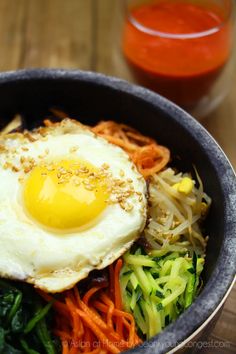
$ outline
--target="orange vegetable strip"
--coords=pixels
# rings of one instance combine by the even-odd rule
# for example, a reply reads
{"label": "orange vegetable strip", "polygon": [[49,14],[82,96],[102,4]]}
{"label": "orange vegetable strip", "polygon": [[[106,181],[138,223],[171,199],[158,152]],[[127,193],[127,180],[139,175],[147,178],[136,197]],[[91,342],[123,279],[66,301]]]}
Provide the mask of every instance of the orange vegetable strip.
{"label": "orange vegetable strip", "polygon": [[108,330],[108,327],[106,323],[89,308],[84,302],[80,300],[79,307],[83,312],[93,320],[100,328],[104,330]]}
{"label": "orange vegetable strip", "polygon": [[93,306],[94,306],[99,310],[106,313],[108,308],[108,306],[101,302],[97,300],[93,301]]}
{"label": "orange vegetable strip", "polygon": [[162,146],[158,146],[158,145],[153,144],[151,145],[145,146],[140,148],[134,153],[133,157],[133,161],[136,165],[143,176],[146,177],[153,175],[161,170],[166,166],[169,161],[170,157],[170,153],[168,149]]}
{"label": "orange vegetable strip", "polygon": [[[78,289],[77,287],[74,287],[74,293],[78,306],[80,305],[80,301],[81,301]],[[95,309],[90,310],[96,315],[99,316],[99,315],[95,310]],[[102,285],[101,289],[103,287]],[[85,295],[86,297],[86,294]]]}
{"label": "orange vegetable strip", "polygon": [[74,292],[71,290],[70,290],[66,292],[66,297],[69,298],[70,298],[70,300],[74,303],[72,304],[76,304],[76,299],[74,295]]}
{"label": "orange vegetable strip", "polygon": [[91,329],[98,338],[103,346],[108,349],[111,353],[115,354],[120,352],[109,340],[108,338],[89,316],[87,316],[87,314],[82,311],[78,309],[77,308],[77,312],[83,320],[86,325]]}
{"label": "orange vegetable strip", "polygon": [[[107,305],[105,305],[99,301],[95,300],[93,303],[93,305],[99,309],[101,311],[106,313],[107,311]],[[127,319],[122,317],[124,315],[122,313],[118,312],[120,313],[115,313],[116,316],[121,316],[122,318],[122,321],[126,327],[129,331],[130,333],[130,329],[132,325],[129,323]],[[134,343],[135,344],[139,344],[142,342],[139,337],[138,337],[135,332],[134,338],[133,335],[131,332],[131,337]],[[125,343],[123,339],[122,343],[123,347],[130,348],[134,345],[131,345],[129,341],[127,344],[127,342]],[[131,314],[130,316],[132,316]],[[134,328],[135,330],[135,327]]]}
{"label": "orange vegetable strip", "polygon": [[108,308],[107,315],[107,323],[109,328],[110,326],[111,330],[114,330],[113,325],[112,319],[114,308],[114,306],[113,301]]}
{"label": "orange vegetable strip", "polygon": [[62,354],[69,354],[69,346],[67,341],[63,340],[62,341]]}
{"label": "orange vegetable strip", "polygon": [[[134,346],[135,342],[135,323],[134,319],[132,315],[123,311],[122,311],[115,309],[113,312],[115,316],[120,316],[120,317],[122,321],[129,329],[129,341],[130,347]],[[125,321],[128,320],[130,321],[130,324]]]}
{"label": "orange vegetable strip", "polygon": [[80,301],[80,296],[77,286],[75,286],[73,290],[74,290],[74,294],[77,304],[78,306]]}
{"label": "orange vegetable strip", "polygon": [[110,305],[114,304],[112,300],[110,299],[106,293],[101,293],[100,296],[101,300],[109,307]]}
{"label": "orange vegetable strip", "polygon": [[[84,340],[85,345],[83,349],[84,352],[86,353],[90,351],[91,351],[92,344],[92,340],[93,340],[90,328],[86,327],[86,329],[83,340]],[[86,345],[89,344],[88,346]]]}
{"label": "orange vegetable strip", "polygon": [[79,349],[77,345],[72,345],[72,347],[69,352],[69,354],[78,354],[79,353]]}
{"label": "orange vegetable strip", "polygon": [[114,316],[116,316],[123,317],[129,320],[130,322],[134,322],[134,320],[133,316],[129,313],[116,309],[115,308],[113,312]]}
{"label": "orange vegetable strip", "polygon": [[76,311],[75,297],[73,295],[72,291],[68,291],[65,299],[66,303],[67,306],[72,319],[73,326],[72,327],[71,346],[69,353],[70,354],[76,354],[79,352],[78,345],[79,341],[82,337],[84,333],[83,325],[81,321],[79,316]]}
{"label": "orange vegetable strip", "polygon": [[67,297],[66,298],[66,303],[71,315],[73,322],[73,336],[74,338],[78,338],[82,336],[84,332],[82,326],[81,327],[81,322],[79,317],[77,313],[76,312],[76,307],[72,301],[71,298]]}
{"label": "orange vegetable strip", "polygon": [[103,329],[111,339],[112,340],[120,340],[120,336],[116,332],[112,331],[111,330],[101,317],[99,316],[84,303],[84,302],[80,300],[79,306],[84,312],[88,316],[92,319],[94,323],[99,326],[99,328]]}
{"label": "orange vegetable strip", "polygon": [[114,299],[114,294],[115,290],[114,287],[114,271],[113,264],[111,264],[111,266],[110,264],[108,268],[109,270],[109,280],[110,278],[109,284],[109,288],[112,299]]}
{"label": "orange vegetable strip", "polygon": [[64,340],[70,341],[71,340],[71,336],[67,333],[62,330],[56,329],[52,332],[55,334],[55,335],[63,339]]}
{"label": "orange vegetable strip", "polygon": [[84,295],[83,300],[83,301],[87,306],[90,299],[95,293],[101,289],[103,288],[100,286],[96,286],[98,287],[93,287],[87,291],[88,292]]}
{"label": "orange vegetable strip", "polygon": [[[123,311],[117,310],[119,309],[114,309],[113,311],[113,315],[116,316],[120,317],[123,319],[123,323],[130,326],[132,330],[132,339],[134,338],[135,330],[135,324],[134,319],[132,315]],[[104,293],[102,295],[101,293],[101,298],[108,306],[110,305],[111,301],[108,296]],[[101,307],[102,303],[101,305],[98,301],[94,301],[95,306],[98,305],[101,310],[107,312],[107,307]],[[127,319],[132,323],[130,324],[129,324],[124,321],[126,319]]]}
{"label": "orange vegetable strip", "polygon": [[[91,351],[85,353],[87,354],[96,354],[101,353],[101,349],[99,348],[97,348]],[[105,351],[104,353],[106,353]]]}
{"label": "orange vegetable strip", "polygon": [[[74,286],[74,297],[77,305],[79,304],[80,298],[79,292],[77,286]],[[81,330],[84,334],[84,330],[82,321],[80,321],[80,332]]]}
{"label": "orange vegetable strip", "polygon": [[[129,331],[129,341],[132,342],[134,341],[135,329],[135,325],[134,320],[132,315],[127,313],[128,316],[123,316],[127,314],[126,313],[122,311],[118,312],[116,312],[120,310],[114,309],[113,311],[113,315],[120,317],[117,322],[117,326],[119,322],[124,323],[124,324]],[[101,294],[101,299],[109,306],[111,306],[112,302],[106,294]],[[126,318],[128,318],[130,320],[131,324],[129,322],[128,323]],[[106,310],[107,312],[107,309]]]}

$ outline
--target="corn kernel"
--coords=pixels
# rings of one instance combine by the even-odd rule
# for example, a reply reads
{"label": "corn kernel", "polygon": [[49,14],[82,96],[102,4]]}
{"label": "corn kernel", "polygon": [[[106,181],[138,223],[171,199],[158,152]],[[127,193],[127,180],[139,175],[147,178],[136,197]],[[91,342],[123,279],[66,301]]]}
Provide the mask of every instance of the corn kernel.
{"label": "corn kernel", "polygon": [[193,180],[188,177],[184,177],[181,181],[181,182],[174,184],[175,185],[171,186],[179,192],[187,195],[191,193],[192,190],[194,185]]}
{"label": "corn kernel", "polygon": [[187,195],[192,191],[194,185],[193,180],[188,177],[184,177],[180,183],[179,188],[178,186],[178,191]]}
{"label": "corn kernel", "polygon": [[177,183],[172,186],[172,188],[174,188],[177,192],[180,184],[181,183]]}

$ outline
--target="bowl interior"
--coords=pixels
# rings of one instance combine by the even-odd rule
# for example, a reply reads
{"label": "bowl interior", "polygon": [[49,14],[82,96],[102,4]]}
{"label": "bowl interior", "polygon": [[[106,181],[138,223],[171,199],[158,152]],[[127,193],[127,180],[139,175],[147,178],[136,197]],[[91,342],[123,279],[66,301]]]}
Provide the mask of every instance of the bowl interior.
{"label": "bowl interior", "polygon": [[[185,113],[167,101],[145,90],[133,88],[124,83],[91,74],[73,73],[69,75],[55,73],[50,74],[12,75],[0,78],[0,121],[2,126],[10,120],[16,113],[20,113],[25,118],[26,126],[30,129],[41,124],[44,118],[50,115],[49,109],[54,106],[66,112],[70,117],[75,118],[86,124],[93,124],[101,120],[110,119],[126,123],[136,128],[141,132],[154,138],[160,143],[170,148],[172,155],[172,164],[183,171],[193,171],[193,166],[195,166],[203,182],[205,191],[213,198],[213,204],[205,226],[207,232],[210,236],[208,244],[204,280],[207,285],[216,267],[224,239],[226,224],[226,211],[224,207],[227,203],[227,197],[222,186],[222,175],[231,167],[227,163],[217,164],[211,153],[206,153],[207,144],[215,144],[211,138],[207,140],[205,131],[197,123],[192,121]],[[197,325],[195,322],[189,330],[193,331]],[[214,147],[217,152],[218,147]]]}
{"label": "bowl interior", "polygon": [[101,86],[99,83],[73,80],[64,78],[59,80],[46,79],[42,80],[34,79],[26,81],[14,81],[0,86],[0,109],[1,125],[7,123],[16,113],[20,113],[25,119],[27,129],[31,129],[42,124],[43,120],[50,115],[50,107],[57,107],[67,113],[69,117],[75,118],[86,124],[94,124],[99,121],[109,119],[123,122],[156,139],[160,143],[170,148],[172,155],[172,164],[183,171],[193,171],[193,165],[196,167],[204,183],[204,187],[207,192],[214,200],[206,225],[208,233],[215,236],[209,238],[207,257],[207,264],[205,268],[205,279],[209,278],[214,267],[220,250],[224,229],[224,223],[222,215],[222,202],[223,198],[219,178],[217,178],[217,172],[212,165],[211,161],[204,151],[201,144],[201,138],[197,139],[190,135],[187,129],[171,119],[172,112],[165,112],[161,109],[148,103],[144,100],[120,91],[113,90],[108,86]]}

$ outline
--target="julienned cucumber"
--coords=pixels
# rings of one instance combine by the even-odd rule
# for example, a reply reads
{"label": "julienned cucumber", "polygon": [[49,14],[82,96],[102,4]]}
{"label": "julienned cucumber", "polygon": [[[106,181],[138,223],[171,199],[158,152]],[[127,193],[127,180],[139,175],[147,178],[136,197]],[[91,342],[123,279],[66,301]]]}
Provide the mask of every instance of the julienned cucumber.
{"label": "julienned cucumber", "polygon": [[124,309],[133,314],[140,334],[146,339],[150,338],[161,331],[164,327],[174,320],[187,308],[191,305],[197,294],[199,285],[199,277],[203,268],[204,259],[197,257],[194,252],[191,256],[177,252],[171,252],[159,257],[152,256],[147,254],[140,247],[133,251],[127,252],[124,256],[124,264],[121,273],[120,280]]}

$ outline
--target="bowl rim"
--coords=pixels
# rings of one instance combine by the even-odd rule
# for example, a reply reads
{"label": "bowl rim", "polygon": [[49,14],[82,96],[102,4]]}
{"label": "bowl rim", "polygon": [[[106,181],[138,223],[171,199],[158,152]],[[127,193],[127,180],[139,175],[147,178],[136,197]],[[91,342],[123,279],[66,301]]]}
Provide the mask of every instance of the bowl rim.
{"label": "bowl rim", "polygon": [[181,347],[209,322],[222,305],[229,293],[233,285],[236,271],[236,222],[233,220],[236,214],[236,177],[232,166],[225,154],[219,145],[201,124],[182,109],[167,99],[145,88],[129,83],[124,80],[94,72],[70,69],[53,69],[42,68],[38,69],[25,69],[0,73],[0,86],[10,83],[19,82],[25,82],[33,80],[49,80],[54,81],[69,80],[90,83],[94,85],[103,86],[116,92],[120,92],[137,98],[144,101],[154,107],[160,109],[171,117],[170,118],[187,131],[189,135],[198,140],[200,135],[200,144],[206,154],[210,157],[214,168],[224,171],[220,180],[222,191],[226,198],[224,220],[225,229],[224,234],[224,238],[219,256],[214,270],[210,278],[199,295],[190,308],[185,311],[175,322],[171,324],[162,332],[150,340],[145,342],[140,346],[128,351],[130,353],[138,353],[153,354],[153,352],[161,354],[169,351],[174,352]]}

